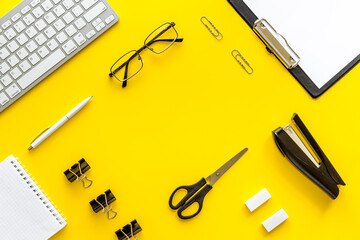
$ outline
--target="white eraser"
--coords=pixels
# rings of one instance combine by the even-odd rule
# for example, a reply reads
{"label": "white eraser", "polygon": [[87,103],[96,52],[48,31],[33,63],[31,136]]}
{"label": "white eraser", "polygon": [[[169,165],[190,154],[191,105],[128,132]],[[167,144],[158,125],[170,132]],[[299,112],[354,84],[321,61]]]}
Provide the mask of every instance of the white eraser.
{"label": "white eraser", "polygon": [[247,201],[246,200],[245,204],[249,209],[252,212],[261,205],[271,198],[271,196],[269,192],[268,192],[266,188],[263,189]]}
{"label": "white eraser", "polygon": [[275,228],[287,219],[288,219],[288,215],[286,213],[283,209],[280,209],[279,211],[274,214],[262,223],[262,224],[268,232],[272,231]]}

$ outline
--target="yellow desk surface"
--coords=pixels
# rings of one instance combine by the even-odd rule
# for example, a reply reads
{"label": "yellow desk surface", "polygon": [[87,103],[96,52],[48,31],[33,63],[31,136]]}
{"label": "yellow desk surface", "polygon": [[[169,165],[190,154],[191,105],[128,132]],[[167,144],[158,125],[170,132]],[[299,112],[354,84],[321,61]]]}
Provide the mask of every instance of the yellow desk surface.
{"label": "yellow desk surface", "polygon": [[[121,19],[116,25],[6,110],[0,115],[0,160],[13,154],[21,160],[68,219],[68,226],[51,239],[117,239],[114,232],[135,218],[144,229],[137,238],[146,240],[163,239],[335,239],[358,234],[360,172],[359,149],[359,114],[360,67],[356,67],[320,98],[315,101],[272,55],[268,53],[260,40],[225,0],[174,1],[156,0],[124,1],[108,0]],[[347,185],[341,188],[339,198],[334,201],[303,175],[279,152],[272,138],[272,131],[287,124],[294,112],[299,114]],[[109,68],[117,58],[130,50],[140,48],[150,31],[168,21],[174,21],[180,37],[184,37],[184,42],[173,46],[160,56],[147,51],[143,52],[144,67],[140,74],[129,81],[127,89],[108,77]],[[194,219],[182,222],[168,206],[168,199],[173,190],[180,185],[194,183],[210,174],[244,147],[250,150],[216,184],[205,200],[203,211]],[[95,97],[81,112],[33,151],[27,152],[30,143],[43,129],[55,123],[77,104],[90,95]],[[90,189],[83,189],[80,183],[69,183],[62,172],[83,157],[88,161],[92,168],[87,174],[95,181]],[[94,214],[88,202],[110,187],[118,200],[112,205],[119,215],[110,222],[102,213]],[[243,203],[265,186],[273,197],[252,214]],[[281,208],[288,213],[289,219],[270,234],[260,224]],[[199,21],[203,14],[212,20],[224,35],[224,40],[216,41]],[[254,69],[253,75],[247,75],[231,56],[231,51],[235,47],[242,53]],[[20,0],[0,1],[0,16],[18,4]]]}

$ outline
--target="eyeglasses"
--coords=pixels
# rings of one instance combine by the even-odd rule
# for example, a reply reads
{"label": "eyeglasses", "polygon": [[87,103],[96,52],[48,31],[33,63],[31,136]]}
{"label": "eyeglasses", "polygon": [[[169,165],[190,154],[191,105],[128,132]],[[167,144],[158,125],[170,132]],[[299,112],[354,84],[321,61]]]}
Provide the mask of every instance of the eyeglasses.
{"label": "eyeglasses", "polygon": [[178,38],[178,34],[174,27],[176,23],[170,22],[172,23],[166,23],[162,25],[153,31],[145,40],[144,44],[141,48],[137,50],[133,50],[127,53],[117,60],[111,68],[109,76],[114,77],[118,80],[123,83],[122,87],[127,87],[127,81],[138,73],[142,69],[143,65],[143,61],[140,54],[143,50],[148,49],[154,53],[157,54],[163,53],[165,51],[176,42],[181,42],[184,40],[182,38]]}

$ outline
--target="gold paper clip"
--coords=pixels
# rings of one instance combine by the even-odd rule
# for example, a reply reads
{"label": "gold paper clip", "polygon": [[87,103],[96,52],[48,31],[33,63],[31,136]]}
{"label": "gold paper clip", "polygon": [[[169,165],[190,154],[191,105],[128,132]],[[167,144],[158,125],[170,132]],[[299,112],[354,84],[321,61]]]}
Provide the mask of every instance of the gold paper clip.
{"label": "gold paper clip", "polygon": [[[236,60],[248,74],[252,74],[253,73],[253,69],[250,65],[246,60],[240,53],[237,49],[233,49],[231,53],[232,55]],[[240,61],[242,60],[247,66],[246,68],[245,65]],[[248,70],[247,67],[249,68]]]}
{"label": "gold paper clip", "polygon": [[[221,33],[209,19],[204,16],[202,16],[200,20],[201,20],[201,21],[204,25],[217,40],[221,40],[223,37],[223,35]],[[205,18],[205,22],[204,20]]]}

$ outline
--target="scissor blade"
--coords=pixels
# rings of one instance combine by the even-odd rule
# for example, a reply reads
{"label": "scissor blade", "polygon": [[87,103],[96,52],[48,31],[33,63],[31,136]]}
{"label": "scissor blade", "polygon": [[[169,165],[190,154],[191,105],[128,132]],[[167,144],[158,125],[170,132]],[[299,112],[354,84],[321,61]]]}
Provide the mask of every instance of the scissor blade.
{"label": "scissor blade", "polygon": [[222,166],[216,171],[205,179],[212,186],[227,170],[231,167],[247,152],[248,148],[246,148],[237,154]]}

